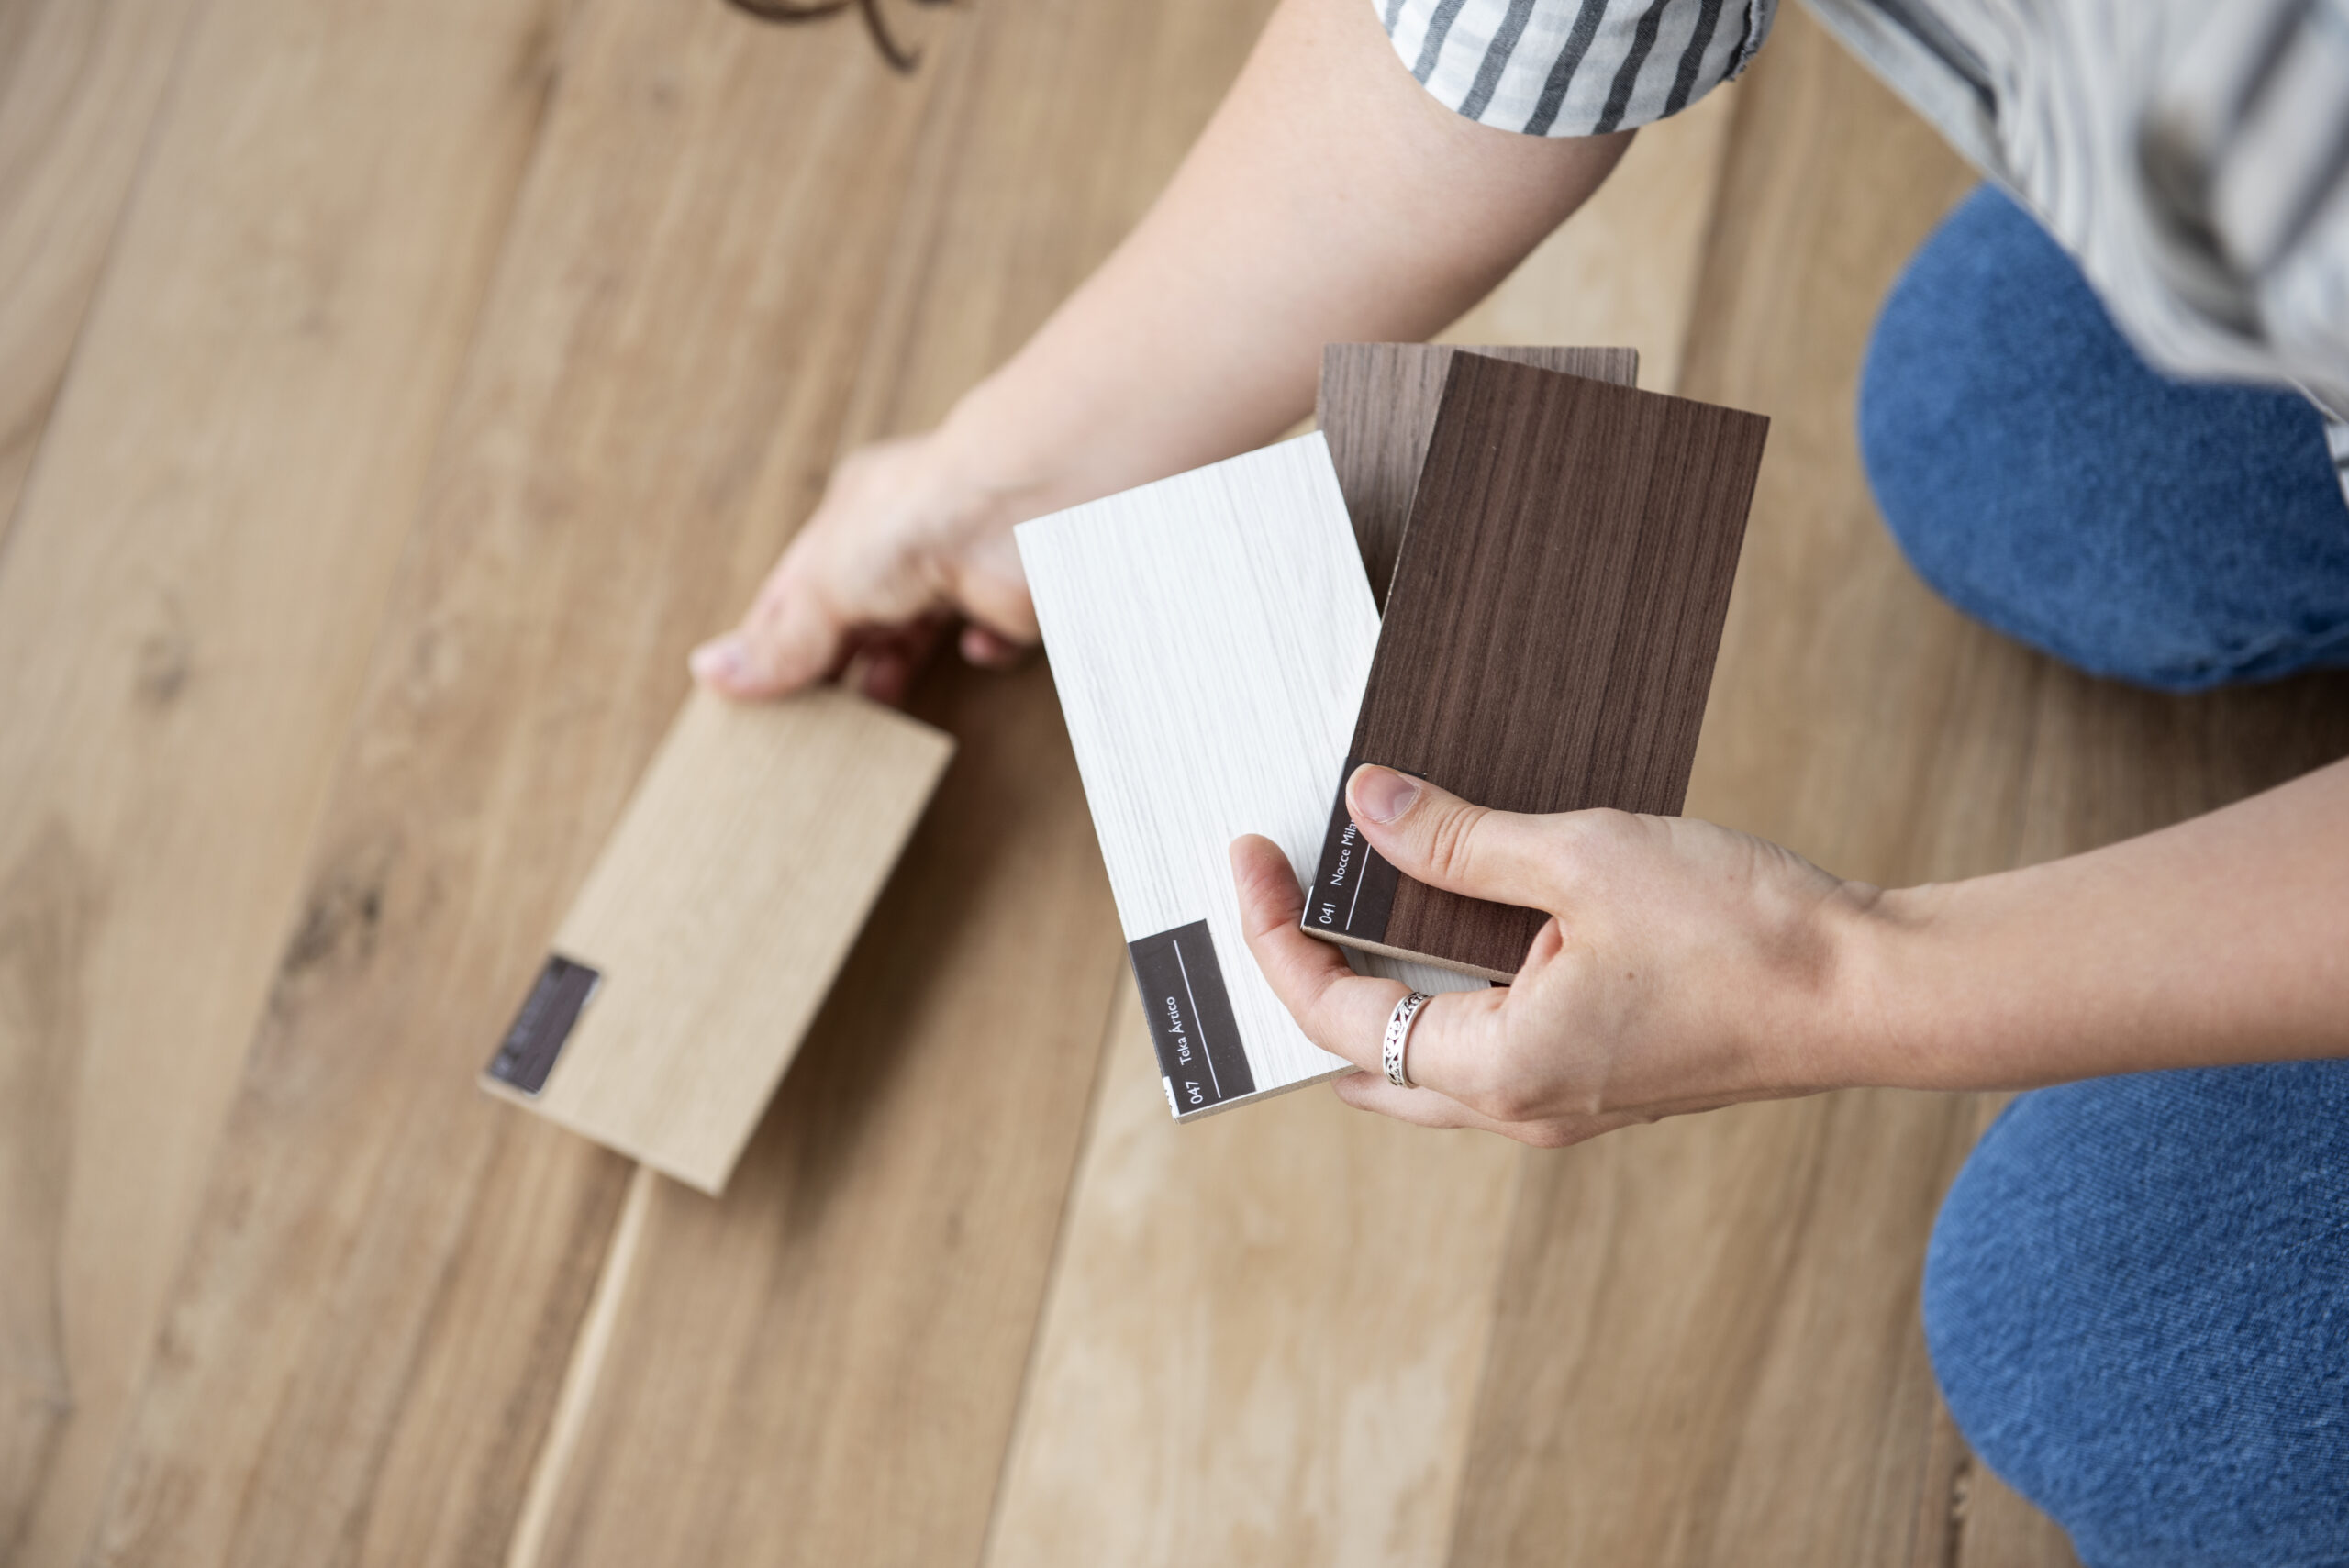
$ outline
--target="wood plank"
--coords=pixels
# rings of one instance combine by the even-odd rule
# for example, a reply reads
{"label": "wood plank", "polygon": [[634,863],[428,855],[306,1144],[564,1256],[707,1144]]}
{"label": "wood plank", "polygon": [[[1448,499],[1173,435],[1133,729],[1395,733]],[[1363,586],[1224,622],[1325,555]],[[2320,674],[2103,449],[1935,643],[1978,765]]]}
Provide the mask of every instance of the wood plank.
{"label": "wood plank", "polygon": [[[1249,956],[1229,854],[1230,841],[1248,831],[1272,837],[1302,873],[1313,863],[1331,782],[1340,777],[1347,723],[1359,697],[1380,628],[1324,437],[1316,432],[1019,525],[1017,539],[1136,978],[1142,990],[1166,1105],[1177,1119],[1206,1116],[1322,1080],[1348,1067],[1306,1038]],[[1459,976],[1379,967],[1420,990],[1462,989]]]}
{"label": "wood plank", "polygon": [[[1679,1119],[1526,1160],[1453,1546],[1454,1562],[1806,1563],[1945,1561],[1946,1539],[1920,1539],[1943,1508],[1954,1460],[1932,1443],[1935,1398],[1916,1316],[1917,1276],[1931,1217],[1976,1130],[1969,1099],[1877,1093],[1834,1095]],[[1959,619],[1910,578],[1876,518],[1855,454],[1849,417],[1862,348],[1881,293],[1913,246],[1972,181],[1952,153],[1795,11],[1744,83],[1684,383],[1690,395],[1765,411],[1775,422],[1687,800],[1688,812],[1768,835],[1843,873],[1898,883],[1994,869],[2012,861],[2021,820],[2032,658]]]}
{"label": "wood plank", "polygon": [[1123,986],[1106,1039],[1097,1108],[988,1556],[998,1562],[1348,1564],[1441,1562],[1486,1331],[1514,1160],[1497,1140],[1438,1137],[1353,1112],[1329,1095],[1306,1094],[1197,1126],[1171,1127],[1156,1112],[1140,1001]]}
{"label": "wood plank", "polygon": [[[985,1527],[1111,995],[1130,990],[1071,753],[1043,669],[1008,678],[948,667],[924,684],[915,711],[964,737],[962,751],[720,1206],[664,1183],[658,1191],[577,1446],[551,1507],[541,1562],[587,1567],[650,1562],[914,1564],[972,1561]],[[1161,1102],[1145,1082],[1145,1115]]]}
{"label": "wood plank", "polygon": [[[720,1194],[954,749],[950,737],[850,693],[826,687],[777,704],[737,705],[700,690],[687,699],[552,940],[552,955],[481,1080],[484,1088],[711,1195]],[[542,1010],[542,995],[568,1005]]]}
{"label": "wood plank", "polygon": [[1637,383],[1638,353],[1630,349],[1520,346],[1361,343],[1325,346],[1317,395],[1315,423],[1327,439],[1376,605],[1384,608],[1452,359],[1462,350],[1628,386]]}
{"label": "wood plank", "polygon": [[[1330,1096],[1309,1094],[1196,1127],[1170,1129],[1132,1092],[1148,1074],[1129,1014],[1112,1020],[1096,1104],[989,1541],[987,1562],[1009,1565],[1101,1563],[1438,1564],[1445,1555],[1520,1150],[1497,1140],[1433,1136],[1354,1113]],[[1698,111],[1645,132],[1597,200],[1449,336],[1472,341],[1633,342],[1649,368],[1675,362],[1727,120],[1708,103]]]}
{"label": "wood plank", "polygon": [[[1,1098],[9,1333],[0,1357],[10,1436],[0,1479],[0,1555],[22,1562],[81,1562],[243,1054],[299,908],[304,862],[395,568],[538,120],[560,7],[539,0],[324,11],[301,0],[218,0],[193,37],[140,194],[127,214],[0,564],[0,857],[18,999],[0,1009],[0,1079],[39,1090]],[[7,361],[7,419],[34,418],[94,272],[139,129],[174,45],[167,9],[115,4],[45,10],[0,114],[13,193],[0,228]],[[351,909],[315,907],[296,953],[312,951]],[[45,104],[60,117],[45,142],[21,119]]]}
{"label": "wood plank", "polygon": [[0,541],[4,543],[86,316],[196,4],[195,0],[17,0],[0,11]]}
{"label": "wood plank", "polygon": [[[1346,763],[1397,768],[1494,808],[1540,814],[1595,807],[1675,816],[1680,809],[1768,421],[1755,415],[1474,355],[1453,360]],[[1519,970],[1547,914],[1442,892],[1409,878],[1356,842],[1341,781],[1304,929],[1325,940],[1505,981]]]}
{"label": "wood plank", "polygon": [[[471,1080],[685,688],[685,651],[745,596],[812,498],[867,328],[930,79],[891,74],[852,27],[765,29],[722,7],[600,0],[581,17],[468,363],[306,880],[306,914],[253,1045],[93,1556],[100,1563],[473,1562],[503,1554],[629,1177],[625,1162],[480,1096]],[[461,18],[417,16],[462,40]]]}

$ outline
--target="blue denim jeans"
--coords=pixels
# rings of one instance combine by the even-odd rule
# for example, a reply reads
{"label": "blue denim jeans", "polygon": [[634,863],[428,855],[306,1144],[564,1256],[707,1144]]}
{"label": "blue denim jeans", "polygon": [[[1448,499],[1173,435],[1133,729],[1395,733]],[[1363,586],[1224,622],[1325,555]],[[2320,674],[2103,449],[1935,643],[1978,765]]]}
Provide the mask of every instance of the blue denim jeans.
{"label": "blue denim jeans", "polygon": [[[1985,1137],[1947,1197],[1928,1252],[1923,1314],[1934,1366],[1953,1414],[1983,1462],[2064,1525],[2088,1568],[2349,1568],[2349,1062],[2124,1075],[2022,1095]],[[2312,409],[2288,392],[2176,384],[2154,374],[2126,347],[2069,259],[2002,195],[1972,196],[1921,250],[1887,302],[1865,373],[1859,423],[1869,476],[1890,527],[1920,574],[1960,608],[2018,639],[2092,672],[2157,687],[2189,690],[2349,662],[2349,521]]]}
{"label": "blue denim jeans", "polygon": [[2005,195],[1987,186],[1964,203],[1918,252],[1887,300],[1868,352],[1858,408],[1862,452],[1882,514],[1919,574],[1958,608],[2016,639],[2091,673],[2169,690],[2194,690],[2349,662],[2349,517],[2313,406],[2289,390],[2172,383],[2147,368],[2119,334],[2070,258]]}

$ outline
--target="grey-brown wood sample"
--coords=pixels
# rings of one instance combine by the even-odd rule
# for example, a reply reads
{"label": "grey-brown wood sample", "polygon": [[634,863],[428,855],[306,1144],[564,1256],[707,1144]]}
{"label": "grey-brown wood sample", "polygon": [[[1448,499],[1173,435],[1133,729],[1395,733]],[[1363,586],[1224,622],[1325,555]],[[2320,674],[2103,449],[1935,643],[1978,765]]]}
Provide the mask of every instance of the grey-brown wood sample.
{"label": "grey-brown wood sample", "polygon": [[1339,343],[1325,346],[1317,399],[1317,423],[1327,440],[1376,605],[1383,610],[1451,362],[1461,352],[1496,358],[1629,386],[1636,384],[1639,354],[1635,349],[1548,346],[1464,346],[1416,343]]}
{"label": "grey-brown wood sample", "polygon": [[698,689],[690,696],[554,937],[551,954],[481,1082],[484,1088],[712,1195],[723,1187],[954,751],[951,738],[902,714],[836,688],[818,688],[773,704],[735,704]]}
{"label": "grey-brown wood sample", "polygon": [[[1374,762],[1427,778],[1475,802],[1517,812],[1548,813],[1598,806],[1672,816],[1681,808],[1768,423],[1763,417],[1469,354],[1452,361],[1345,769]],[[1341,775],[1319,872],[1307,904],[1305,929],[1331,940],[1506,980],[1518,969],[1545,915],[1443,893],[1409,880],[1359,845],[1345,811]]]}

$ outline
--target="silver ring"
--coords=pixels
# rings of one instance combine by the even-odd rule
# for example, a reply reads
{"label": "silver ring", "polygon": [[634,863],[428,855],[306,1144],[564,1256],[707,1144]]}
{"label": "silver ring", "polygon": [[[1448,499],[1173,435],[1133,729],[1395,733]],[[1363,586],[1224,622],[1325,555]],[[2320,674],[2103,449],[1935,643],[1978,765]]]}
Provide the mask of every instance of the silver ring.
{"label": "silver ring", "polygon": [[1413,991],[1397,1004],[1387,1022],[1384,1038],[1383,1061],[1386,1076],[1390,1083],[1399,1087],[1413,1087],[1405,1065],[1408,1039],[1419,1010],[1431,999],[1429,995]]}

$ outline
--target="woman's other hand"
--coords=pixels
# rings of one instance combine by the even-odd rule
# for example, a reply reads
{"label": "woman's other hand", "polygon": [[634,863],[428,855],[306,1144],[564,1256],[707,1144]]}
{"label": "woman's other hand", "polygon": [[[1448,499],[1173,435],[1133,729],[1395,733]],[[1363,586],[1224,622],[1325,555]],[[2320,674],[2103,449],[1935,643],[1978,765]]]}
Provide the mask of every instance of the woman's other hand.
{"label": "woman's other hand", "polygon": [[736,697],[779,695],[853,664],[866,691],[891,699],[957,617],[964,655],[985,664],[1009,662],[1037,633],[1010,531],[1013,524],[1263,445],[1310,410],[1325,343],[1424,339],[1483,296],[1609,175],[1631,136],[1531,138],[1467,121],[1421,89],[1363,0],[1281,0],[1233,88],[1167,188],[1131,234],[1002,368],[961,400],[938,432],[852,455],[737,629],[696,651],[693,668],[704,682]]}
{"label": "woman's other hand", "polygon": [[1856,940],[1878,900],[1876,888],[1843,882],[1772,843],[1699,821],[1594,810],[1537,817],[1486,809],[1391,770],[1364,766],[1348,781],[1349,809],[1373,847],[1408,876],[1441,889],[1549,913],[1511,986],[1438,995],[1423,1007],[1408,1041],[1408,1090],[1387,1083],[1380,1061],[1385,1022],[1405,990],[1399,983],[1354,975],[1339,951],[1299,929],[1302,896],[1285,856],[1270,840],[1252,836],[1234,842],[1232,857],[1250,946],[1273,988],[1315,1042],[1364,1069],[1335,1083],[1347,1103],[1425,1125],[1481,1128],[1544,1147],[1569,1144],[1631,1123],[1747,1100],[1804,1094],[1841,1084],[1832,1041],[1849,1037],[1863,1011]]}
{"label": "woman's other hand", "polygon": [[879,443],[852,452],[837,469],[816,512],[786,549],[738,627],[696,650],[691,662],[695,676],[729,696],[773,697],[847,671],[867,695],[896,703],[939,639],[961,620],[960,647],[965,659],[992,668],[1016,662],[1037,637],[1035,618],[1010,529],[1033,510],[1019,488],[990,484],[958,456],[951,427],[928,435]]}

